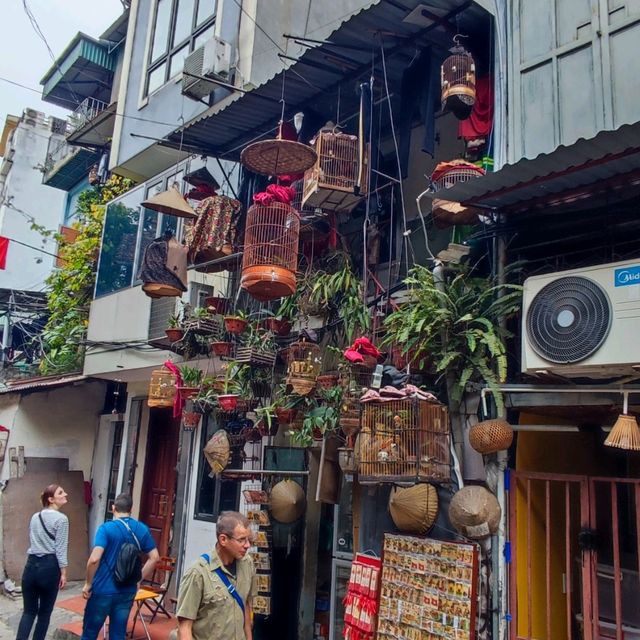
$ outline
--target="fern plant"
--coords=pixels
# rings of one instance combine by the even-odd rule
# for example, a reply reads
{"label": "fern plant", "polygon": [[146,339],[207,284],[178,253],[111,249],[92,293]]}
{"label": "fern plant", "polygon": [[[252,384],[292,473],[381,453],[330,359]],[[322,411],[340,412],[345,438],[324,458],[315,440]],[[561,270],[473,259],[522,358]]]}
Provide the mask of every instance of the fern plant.
{"label": "fern plant", "polygon": [[500,327],[500,321],[518,312],[521,305],[521,286],[512,284],[497,284],[496,279],[473,276],[469,266],[457,265],[449,269],[449,275],[439,287],[432,271],[422,266],[413,267],[405,282],[411,293],[411,301],[385,318],[386,337],[383,343],[399,345],[405,355],[410,351],[418,361],[429,360],[433,371],[446,377],[450,402],[459,403],[468,382],[484,382],[491,388],[500,413],[504,408],[498,385],[507,379],[507,359],[505,341],[511,334]]}

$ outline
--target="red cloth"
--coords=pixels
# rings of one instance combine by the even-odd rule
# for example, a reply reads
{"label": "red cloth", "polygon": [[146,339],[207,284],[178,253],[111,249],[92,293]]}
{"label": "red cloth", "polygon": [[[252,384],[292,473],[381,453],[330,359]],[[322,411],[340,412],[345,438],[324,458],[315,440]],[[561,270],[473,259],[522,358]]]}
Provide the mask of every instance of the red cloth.
{"label": "red cloth", "polygon": [[200,201],[212,196],[215,196],[217,193],[216,189],[211,185],[207,184],[200,184],[193,188],[187,193],[186,198],[189,199]]}
{"label": "red cloth", "polygon": [[365,337],[361,337],[356,339],[352,345],[343,352],[344,357],[351,362],[355,363],[364,362],[364,356],[366,355],[374,357],[377,359],[383,354],[373,345],[369,339]]}
{"label": "red cloth", "polygon": [[[165,361],[163,366],[174,374],[176,381],[176,388],[182,387],[183,383],[180,370],[172,361]],[[177,418],[181,416],[184,404],[184,400],[178,390],[175,395],[173,411],[173,417]]]}
{"label": "red cloth", "polygon": [[267,186],[266,191],[255,194],[254,193],[253,200],[255,204],[264,205],[268,205],[274,202],[278,202],[287,204],[291,203],[295,195],[295,188],[273,184]]}
{"label": "red cloth", "polygon": [[489,75],[476,79],[476,100],[469,118],[459,122],[459,137],[469,140],[487,137],[491,131],[493,122],[494,100],[494,81],[493,76]]}
{"label": "red cloth", "polygon": [[8,238],[0,236],[0,270],[6,269],[6,263],[9,244],[10,240]]}

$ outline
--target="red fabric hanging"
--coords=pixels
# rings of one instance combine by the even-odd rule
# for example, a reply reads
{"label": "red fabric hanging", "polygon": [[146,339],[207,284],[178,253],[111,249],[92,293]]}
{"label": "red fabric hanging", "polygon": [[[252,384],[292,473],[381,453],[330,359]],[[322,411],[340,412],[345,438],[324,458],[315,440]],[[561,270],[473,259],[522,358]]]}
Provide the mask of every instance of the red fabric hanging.
{"label": "red fabric hanging", "polygon": [[178,389],[183,386],[183,383],[180,369],[171,361],[164,361],[164,367],[174,374],[176,382],[177,391],[175,395],[173,411],[173,417],[177,418],[181,416],[184,404],[184,401]]}
{"label": "red fabric hanging", "polygon": [[10,240],[8,238],[0,236],[0,270],[6,269],[6,263],[9,244]]}
{"label": "red fabric hanging", "polygon": [[255,194],[254,193],[253,200],[255,204],[264,205],[268,205],[274,202],[278,202],[286,204],[290,204],[295,196],[295,188],[273,184],[267,186],[266,191]]}
{"label": "red fabric hanging", "polygon": [[479,138],[486,138],[491,131],[493,122],[494,100],[494,80],[492,74],[476,79],[476,100],[470,116],[465,120],[459,121],[459,136],[467,140],[471,140]]}

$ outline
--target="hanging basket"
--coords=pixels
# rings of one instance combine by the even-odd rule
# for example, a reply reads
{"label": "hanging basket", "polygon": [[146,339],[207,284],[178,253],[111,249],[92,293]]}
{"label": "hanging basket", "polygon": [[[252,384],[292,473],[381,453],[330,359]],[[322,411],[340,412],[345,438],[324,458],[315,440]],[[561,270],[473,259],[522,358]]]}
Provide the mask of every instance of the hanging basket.
{"label": "hanging basket", "polygon": [[181,397],[184,401],[192,399],[199,393],[199,387],[193,387],[181,386],[176,388]]}
{"label": "hanging basket", "polygon": [[196,429],[199,423],[202,414],[198,412],[192,411],[183,411],[182,416],[182,423],[184,430],[191,431]]}
{"label": "hanging basket", "polygon": [[301,173],[313,165],[317,158],[316,152],[310,147],[299,142],[278,138],[276,139],[259,141],[249,145],[242,150],[240,160],[243,165],[255,173],[270,176],[276,176]]}
{"label": "hanging basket", "polygon": [[482,454],[489,454],[508,449],[511,445],[513,440],[513,429],[509,423],[504,420],[495,419],[479,422],[469,430],[469,443],[475,450]]}
{"label": "hanging basket", "polygon": [[316,381],[318,389],[323,389],[327,390],[338,386],[339,376],[337,373],[326,373],[318,376]]}
{"label": "hanging basket", "polygon": [[289,335],[292,325],[290,321],[282,319],[268,318],[265,322],[265,327],[270,331],[276,335],[283,337]]}
{"label": "hanging basket", "polygon": [[230,357],[232,353],[233,345],[231,342],[226,342],[218,341],[210,343],[210,349],[212,354],[219,357]]}
{"label": "hanging basket", "polygon": [[278,201],[267,205],[255,204],[248,209],[246,222],[241,280],[240,284],[251,296],[260,301],[266,301],[293,295],[296,289],[296,272],[298,260],[298,247],[300,220],[299,215],[290,205]]}
{"label": "hanging basket", "polygon": [[184,330],[180,328],[169,328],[164,330],[167,337],[171,343],[176,343],[182,340],[184,336]]}
{"label": "hanging basket", "polygon": [[148,407],[164,407],[166,408],[173,407],[176,394],[176,379],[173,373],[165,367],[152,371],[149,385],[148,398]]}
{"label": "hanging basket", "polygon": [[279,424],[289,424],[293,423],[297,415],[297,409],[293,408],[276,408],[275,412],[277,420]]}
{"label": "hanging basket", "polygon": [[211,296],[205,298],[205,306],[211,313],[221,315],[225,315],[228,310],[230,302],[228,298],[217,296]]}
{"label": "hanging basket", "polygon": [[235,394],[224,394],[218,396],[218,403],[222,411],[229,412],[235,411],[238,407],[239,400],[239,396]]}
{"label": "hanging basket", "polygon": [[231,316],[225,316],[224,319],[225,328],[229,333],[234,335],[238,335],[242,334],[245,330],[248,324],[248,320],[242,318]]}
{"label": "hanging basket", "polygon": [[275,351],[253,347],[248,347],[237,347],[235,359],[237,363],[244,364],[249,364],[255,367],[271,367],[275,364],[276,355]]}

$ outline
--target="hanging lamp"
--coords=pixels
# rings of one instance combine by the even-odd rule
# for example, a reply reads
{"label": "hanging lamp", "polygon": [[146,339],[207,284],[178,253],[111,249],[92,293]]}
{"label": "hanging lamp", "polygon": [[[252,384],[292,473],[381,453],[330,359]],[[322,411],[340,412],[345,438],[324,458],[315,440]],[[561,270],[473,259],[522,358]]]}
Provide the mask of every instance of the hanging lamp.
{"label": "hanging lamp", "polygon": [[196,219],[198,216],[191,206],[187,203],[178,188],[178,186],[175,182],[172,187],[162,192],[155,195],[142,203],[143,207],[163,214],[190,219]]}
{"label": "hanging lamp", "polygon": [[450,110],[459,120],[466,120],[470,115],[476,100],[476,71],[474,59],[459,42],[460,34],[456,34],[453,39],[455,45],[450,51],[451,55],[443,61],[441,68],[441,94],[442,108]]}
{"label": "hanging lamp", "polygon": [[627,414],[628,410],[628,392],[623,392],[623,412],[617,419],[604,443],[607,446],[627,450],[640,451],[640,428],[635,417]]}

